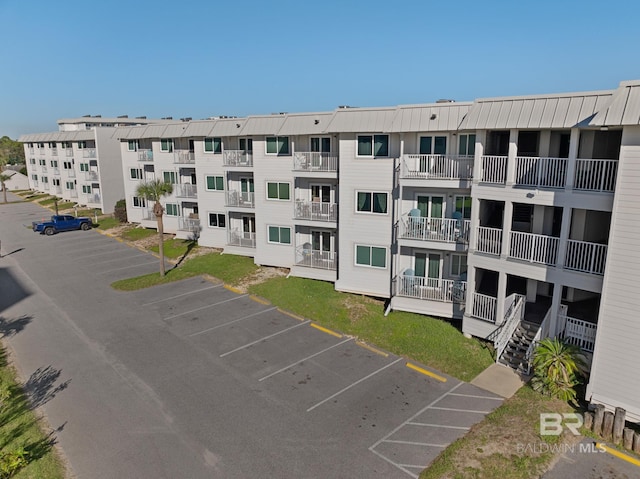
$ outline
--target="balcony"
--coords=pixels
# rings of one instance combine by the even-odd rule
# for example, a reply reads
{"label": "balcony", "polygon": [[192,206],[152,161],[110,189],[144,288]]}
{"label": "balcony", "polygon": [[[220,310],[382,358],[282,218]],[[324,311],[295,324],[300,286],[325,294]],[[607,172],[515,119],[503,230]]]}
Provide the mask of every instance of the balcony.
{"label": "balcony", "polygon": [[500,184],[504,185],[506,182],[507,156],[481,156],[481,173],[480,182],[494,184]]}
{"label": "balcony", "polygon": [[235,229],[228,232],[228,240],[227,244],[231,246],[237,246],[251,248],[255,248],[256,244],[256,237],[254,232],[246,232]]}
{"label": "balcony", "polygon": [[57,175],[61,174],[60,173],[59,167],[52,167],[52,174]]}
{"label": "balcony", "polygon": [[51,188],[52,193],[61,194],[61,186],[59,185],[53,185]]}
{"label": "balcony", "polygon": [[253,166],[253,160],[252,153],[245,150],[226,150],[226,148],[223,152],[223,166],[228,167],[249,167]]}
{"label": "balcony", "polygon": [[485,253],[498,256],[501,254],[502,240],[502,229],[498,228],[484,227],[480,226],[477,230],[477,237],[476,252]]}
{"label": "balcony", "polygon": [[527,262],[555,266],[557,258],[559,238],[545,235],[536,234],[511,231],[510,234],[509,257]]}
{"label": "balcony", "polygon": [[96,181],[98,181],[98,172],[95,170],[91,170],[87,171],[84,171],[84,174],[85,180]]}
{"label": "balcony", "polygon": [[472,317],[494,323],[496,322],[497,302],[497,298],[479,293],[472,293],[472,301],[470,314]]}
{"label": "balcony", "polygon": [[176,150],[174,153],[174,164],[195,164],[195,153],[191,151],[185,150]]}
{"label": "balcony", "polygon": [[225,200],[225,205],[229,207],[255,208],[255,201],[254,192],[242,192],[234,190],[227,190]]}
{"label": "balcony", "polygon": [[69,178],[76,178],[76,173],[74,169],[65,169],[66,175]]}
{"label": "balcony", "polygon": [[101,197],[100,193],[91,193],[93,194],[88,194],[84,195],[85,202],[88,203],[94,203],[98,204],[101,203]]}
{"label": "balcony", "polygon": [[572,344],[589,353],[593,353],[594,349],[595,341],[597,330],[597,324],[560,314],[559,313],[557,327],[558,335],[565,343]]}
{"label": "balcony", "polygon": [[96,149],[94,148],[87,148],[83,149],[83,158],[96,158]]}
{"label": "balcony", "polygon": [[330,222],[337,222],[338,205],[334,203],[325,203],[301,200],[296,200],[295,205],[295,210],[294,215],[295,219]]}
{"label": "balcony", "polygon": [[410,154],[403,156],[401,172],[401,178],[408,179],[439,179],[468,180],[472,179],[474,156],[440,155],[430,155]]}
{"label": "balcony", "polygon": [[608,247],[604,244],[573,240],[568,240],[564,264],[565,269],[594,274],[603,276],[605,268],[607,252]]}
{"label": "balcony", "polygon": [[610,193],[614,192],[617,175],[618,164],[618,160],[584,159],[577,159],[574,180],[574,189],[583,191],[602,192]]}
{"label": "balcony", "polygon": [[68,190],[69,196],[72,198],[76,198],[78,197],[78,193],[77,190],[73,189],[72,190]]}
{"label": "balcony", "polygon": [[196,218],[179,217],[179,221],[178,230],[181,231],[185,231],[193,233],[196,233],[200,231],[200,219]]}
{"label": "balcony", "polygon": [[47,166],[43,165],[41,165],[41,172],[43,173],[47,173]]}
{"label": "balcony", "polygon": [[515,185],[538,188],[556,188],[563,189],[566,185],[566,173],[568,160],[564,158],[528,157],[516,157],[515,162]]}
{"label": "balcony", "polygon": [[468,242],[469,238],[470,220],[442,218],[433,218],[413,216],[409,213],[402,216],[400,222],[400,238],[407,239],[452,243],[461,242]]}
{"label": "balcony", "polygon": [[197,198],[197,185],[193,184],[173,184],[175,197],[178,198]]}
{"label": "balcony", "polygon": [[154,158],[153,157],[153,151],[150,149],[140,149],[142,150],[138,150],[138,161],[143,162],[152,162]]}
{"label": "balcony", "polygon": [[337,172],[338,166],[338,157],[329,153],[315,152],[306,152],[296,151],[294,155],[294,162],[293,171],[313,172]]}
{"label": "balcony", "polygon": [[329,251],[324,251],[314,250],[310,248],[310,244],[306,244],[296,248],[296,256],[295,265],[300,266],[328,270],[337,270],[337,252]]}
{"label": "balcony", "polygon": [[403,274],[396,276],[395,284],[396,288],[395,295],[400,296],[431,301],[436,301],[452,303],[465,303],[466,299],[467,282],[448,279],[428,278],[417,276]]}

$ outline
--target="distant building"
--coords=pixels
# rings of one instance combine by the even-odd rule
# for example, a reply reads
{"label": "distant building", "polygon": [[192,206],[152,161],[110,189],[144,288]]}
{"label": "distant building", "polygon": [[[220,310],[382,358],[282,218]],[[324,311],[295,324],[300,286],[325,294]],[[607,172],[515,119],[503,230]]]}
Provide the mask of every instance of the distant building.
{"label": "distant building", "polygon": [[[14,170],[10,168],[5,168],[2,172],[2,174],[12,177],[8,180],[4,184],[8,191],[17,190],[24,190],[29,189],[29,182],[28,177],[19,172]],[[0,184],[0,191],[2,191],[2,184]]]}

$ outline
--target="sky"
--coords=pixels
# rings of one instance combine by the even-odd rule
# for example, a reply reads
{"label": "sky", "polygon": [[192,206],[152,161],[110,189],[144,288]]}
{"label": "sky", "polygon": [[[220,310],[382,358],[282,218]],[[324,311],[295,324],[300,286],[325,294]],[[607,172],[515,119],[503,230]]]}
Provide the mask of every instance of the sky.
{"label": "sky", "polygon": [[443,98],[466,101],[487,97],[615,89],[622,80],[640,79],[640,29],[637,24],[640,4],[637,0],[584,1],[456,0],[439,1],[427,0],[291,0],[186,0],[178,1],[154,0],[0,0],[0,134],[16,139],[26,133],[57,131],[56,120],[86,115],[208,118],[221,115],[245,116],[281,112],[331,111],[340,105],[361,106],[390,106],[432,102]]}

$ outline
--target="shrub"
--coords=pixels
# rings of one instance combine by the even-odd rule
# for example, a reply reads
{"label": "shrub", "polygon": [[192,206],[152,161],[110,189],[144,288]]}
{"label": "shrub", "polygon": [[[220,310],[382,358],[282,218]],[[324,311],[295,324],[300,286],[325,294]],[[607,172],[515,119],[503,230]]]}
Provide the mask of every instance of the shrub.
{"label": "shrub", "polygon": [[0,479],[9,478],[16,474],[21,469],[25,467],[28,463],[28,452],[22,447],[21,447],[11,452],[3,452],[0,456]]}
{"label": "shrub", "polygon": [[114,217],[121,223],[126,223],[128,219],[127,217],[126,204],[126,199],[122,199],[117,201],[114,210]]}

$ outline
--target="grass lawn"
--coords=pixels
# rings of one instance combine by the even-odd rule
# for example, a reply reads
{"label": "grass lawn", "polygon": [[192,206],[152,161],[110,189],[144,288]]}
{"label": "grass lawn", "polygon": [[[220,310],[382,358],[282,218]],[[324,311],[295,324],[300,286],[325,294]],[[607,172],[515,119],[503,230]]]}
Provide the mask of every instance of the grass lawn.
{"label": "grass lawn", "polygon": [[71,209],[77,204],[74,202],[59,202],[58,205],[58,209],[59,211]]}
{"label": "grass lawn", "polygon": [[457,329],[448,322],[417,314],[402,312],[393,312],[384,318],[384,310],[382,301],[363,296],[337,292],[331,283],[300,278],[288,278],[278,277],[250,287],[250,292],[267,299],[275,305],[316,321],[322,325],[341,332],[356,336],[360,339],[399,355],[408,357],[468,382],[493,362],[491,351],[478,340],[465,338]]}
{"label": "grass lawn", "polygon": [[232,255],[222,255],[218,253],[212,253],[185,260],[182,265],[167,271],[165,277],[161,277],[158,272],[133,278],[117,281],[111,285],[114,289],[126,291],[130,291],[167,283],[203,274],[207,274],[220,279],[226,283],[232,285],[237,284],[243,279],[255,272],[258,268],[254,263],[252,258]]}
{"label": "grass lawn", "polygon": [[63,479],[65,475],[64,466],[56,451],[52,446],[51,440],[41,429],[41,422],[31,409],[28,401],[17,382],[15,372],[7,363],[6,352],[0,348],[0,383],[11,391],[11,396],[5,401],[0,411],[0,438],[3,453],[10,453],[22,447],[27,453],[26,459],[27,464],[13,477],[19,479]]}
{"label": "grass lawn", "polygon": [[438,456],[428,469],[422,472],[420,479],[460,478],[489,479],[528,479],[539,478],[553,458],[553,453],[545,450],[546,445],[575,442],[575,438],[569,434],[564,436],[539,436],[539,414],[545,412],[573,412],[572,408],[562,401],[545,397],[534,391],[529,386],[524,386],[500,407],[488,415],[485,420],[475,426],[463,437],[453,443]]}
{"label": "grass lawn", "polygon": [[157,231],[154,229],[138,228],[134,227],[123,232],[122,237],[127,240],[134,241],[139,240],[153,236],[157,235]]}
{"label": "grass lawn", "polygon": [[27,199],[31,201],[35,201],[39,199],[46,198],[50,196],[49,194],[34,194],[30,195],[27,195],[26,198]]}
{"label": "grass lawn", "polygon": [[44,206],[53,205],[55,198],[51,197],[38,202],[40,205]]}
{"label": "grass lawn", "polygon": [[[180,258],[197,247],[197,242],[195,241],[183,239],[177,239],[164,240],[164,253],[166,257],[174,259]],[[159,252],[159,248],[156,244],[149,249],[157,253]]]}
{"label": "grass lawn", "polygon": [[116,218],[110,217],[104,217],[98,219],[98,224],[93,226],[99,229],[104,230],[110,229],[118,226],[121,224]]}

